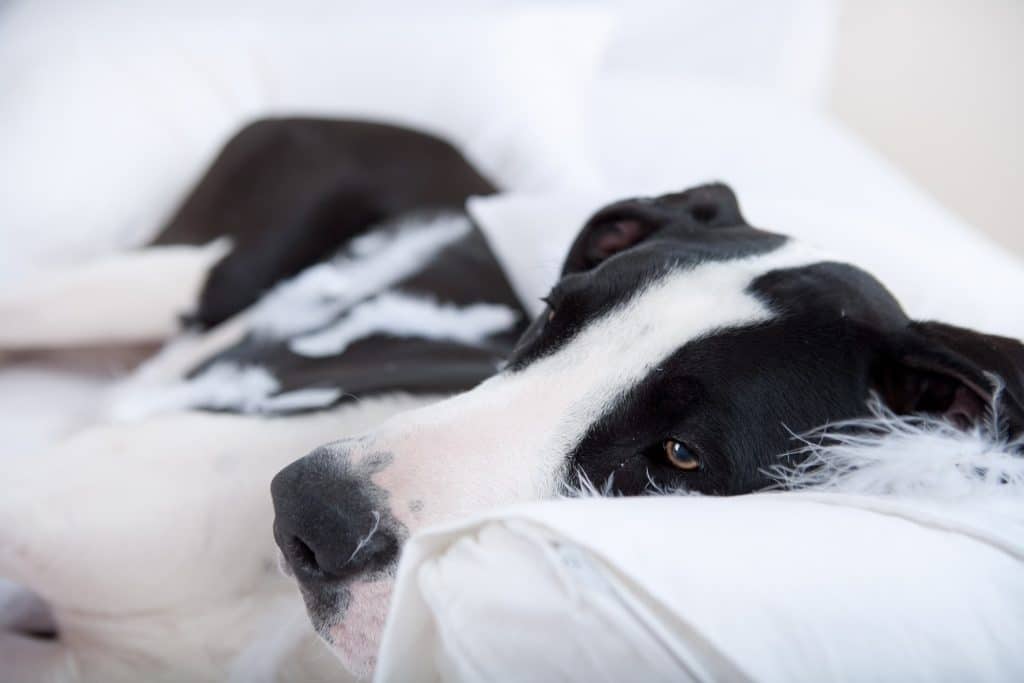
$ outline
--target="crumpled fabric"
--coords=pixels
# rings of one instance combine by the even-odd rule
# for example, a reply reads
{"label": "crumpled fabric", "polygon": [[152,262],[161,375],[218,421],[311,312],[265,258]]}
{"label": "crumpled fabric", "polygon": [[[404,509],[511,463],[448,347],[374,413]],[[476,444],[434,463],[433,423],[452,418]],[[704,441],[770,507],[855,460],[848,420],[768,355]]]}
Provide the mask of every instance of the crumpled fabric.
{"label": "crumpled fabric", "polygon": [[882,497],[804,492],[766,493],[732,498],[688,496],[562,500],[506,508],[416,535],[405,548],[374,678],[380,683],[410,681],[1024,681],[1024,533],[1024,506],[995,506],[978,499],[933,504]]}

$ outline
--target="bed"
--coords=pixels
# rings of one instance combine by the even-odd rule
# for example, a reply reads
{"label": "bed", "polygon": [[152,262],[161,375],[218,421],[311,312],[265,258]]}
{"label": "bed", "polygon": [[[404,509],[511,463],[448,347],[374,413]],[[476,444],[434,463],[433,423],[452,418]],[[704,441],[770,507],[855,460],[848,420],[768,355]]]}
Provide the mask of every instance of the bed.
{"label": "bed", "polygon": [[[600,7],[447,3],[399,28],[375,9],[335,9],[315,0],[258,3],[239,27],[228,11],[208,13],[197,25],[187,2],[159,17],[106,2],[77,3],[58,24],[46,25],[46,2],[0,5],[0,67],[22,96],[0,98],[13,123],[0,132],[0,185],[26,189],[0,203],[0,282],[9,290],[39,269],[94,260],[141,242],[152,231],[230,130],[254,115],[285,111],[365,116],[409,122],[450,136],[506,190],[469,205],[527,307],[533,307],[553,280],[568,242],[588,212],[612,198],[674,190],[711,179],[727,180],[736,190],[749,221],[808,240],[877,274],[914,315],[1024,338],[1024,303],[1006,294],[1024,291],[1024,264],[944,209],[822,111],[835,13],[834,3],[791,0],[769,12],[756,2],[607,4]],[[1019,461],[984,436],[959,439],[892,429],[873,446],[872,455],[929,465],[906,476],[907,486],[835,478],[831,491],[767,493],[726,500],[677,495],[627,501],[593,494],[499,510],[418,534],[406,549],[378,664],[376,680],[1020,680],[1024,675],[1018,644],[1024,636],[1024,482]],[[1,456],[7,467],[103,416],[104,397],[120,377],[110,369],[70,372],[25,354],[13,343],[0,369]],[[240,680],[274,680],[282,658],[280,632],[261,634],[248,651],[274,654],[239,663]],[[1009,485],[948,477],[964,459],[990,457],[1009,469]],[[332,88],[322,87],[327,65],[363,59],[374,54],[379,71],[341,70]],[[179,96],[163,110],[149,73],[160,73]],[[653,47],[671,23],[688,31],[660,50]],[[74,64],[50,50],[58,42],[76,46]],[[389,88],[379,88],[381,74],[413,74]],[[96,173],[94,159],[111,148],[118,156]],[[373,53],[379,43],[405,45],[406,53]],[[139,57],[131,67],[112,68],[125,53]],[[278,28],[279,41],[266,41],[268,25]],[[95,50],[98,25],[109,39]],[[229,25],[235,50],[222,45]],[[58,106],[69,91],[74,109]],[[326,17],[316,28],[301,18]],[[421,86],[443,73],[443,85]]]}

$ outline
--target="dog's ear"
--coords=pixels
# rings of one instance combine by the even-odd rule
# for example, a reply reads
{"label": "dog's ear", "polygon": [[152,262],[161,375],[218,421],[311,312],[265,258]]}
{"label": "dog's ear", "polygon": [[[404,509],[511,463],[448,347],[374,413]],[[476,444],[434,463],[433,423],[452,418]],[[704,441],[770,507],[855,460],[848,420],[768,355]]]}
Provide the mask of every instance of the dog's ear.
{"label": "dog's ear", "polygon": [[934,322],[913,323],[876,366],[872,380],[873,388],[892,411],[898,414],[925,414],[946,419],[961,429],[969,429],[987,421],[992,406],[997,408],[1002,424],[998,425],[1012,439],[1024,434],[1024,346],[1019,341]]}
{"label": "dog's ear", "polygon": [[718,227],[747,225],[740,212],[736,196],[727,185],[716,183],[692,188],[682,192],[651,198],[638,198],[623,200],[607,206],[596,213],[585,225],[571,247],[563,269],[563,275],[588,270],[617,254],[627,250],[648,239],[667,226],[682,230],[704,230]]}

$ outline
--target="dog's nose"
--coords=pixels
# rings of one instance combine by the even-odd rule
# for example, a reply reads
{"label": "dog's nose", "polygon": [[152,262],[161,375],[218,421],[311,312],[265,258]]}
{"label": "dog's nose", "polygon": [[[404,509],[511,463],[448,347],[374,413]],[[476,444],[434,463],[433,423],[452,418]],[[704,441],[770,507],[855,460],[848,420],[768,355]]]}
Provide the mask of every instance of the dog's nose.
{"label": "dog's nose", "polygon": [[288,466],[274,477],[271,488],[275,512],[274,535],[287,563],[301,582],[329,582],[342,580],[387,567],[398,557],[399,542],[379,495],[368,481],[360,481],[333,451],[322,448]]}

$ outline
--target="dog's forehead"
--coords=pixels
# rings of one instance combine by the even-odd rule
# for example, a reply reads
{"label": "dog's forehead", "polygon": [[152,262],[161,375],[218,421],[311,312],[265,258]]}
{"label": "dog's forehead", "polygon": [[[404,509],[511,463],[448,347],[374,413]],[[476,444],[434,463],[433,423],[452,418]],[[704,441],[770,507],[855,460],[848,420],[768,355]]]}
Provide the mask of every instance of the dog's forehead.
{"label": "dog's forehead", "polygon": [[[764,305],[771,316],[807,313],[821,317],[842,316],[882,330],[905,326],[909,320],[896,299],[877,279],[854,265],[835,261],[819,249],[791,238],[744,226],[734,228],[698,231],[668,229],[663,235],[601,264],[590,272],[566,277],[559,286],[564,291],[582,298],[603,299],[605,304],[592,312],[600,313],[636,311],[644,307],[631,305],[664,288],[675,295],[662,311],[665,316],[685,315],[689,304],[719,300],[724,307],[728,298],[752,298]],[[708,331],[721,326],[708,319]]]}
{"label": "dog's forehead", "polygon": [[[594,273],[583,288],[600,291],[593,296],[607,299],[609,303],[584,319],[575,321],[569,334],[557,344],[532,355],[526,348],[527,362],[512,366],[512,370],[542,373],[565,371],[579,376],[582,384],[594,384],[588,378],[602,376],[602,391],[617,391],[635,383],[682,346],[720,331],[740,328],[769,320],[776,315],[771,304],[750,287],[760,278],[776,270],[802,267],[822,260],[819,252],[799,242],[786,241],[775,249],[737,258],[678,261],[664,259],[621,261],[617,264],[607,263],[608,270]],[[633,277],[624,277],[623,264],[627,270],[634,268]],[[545,332],[536,343],[543,347]]]}

